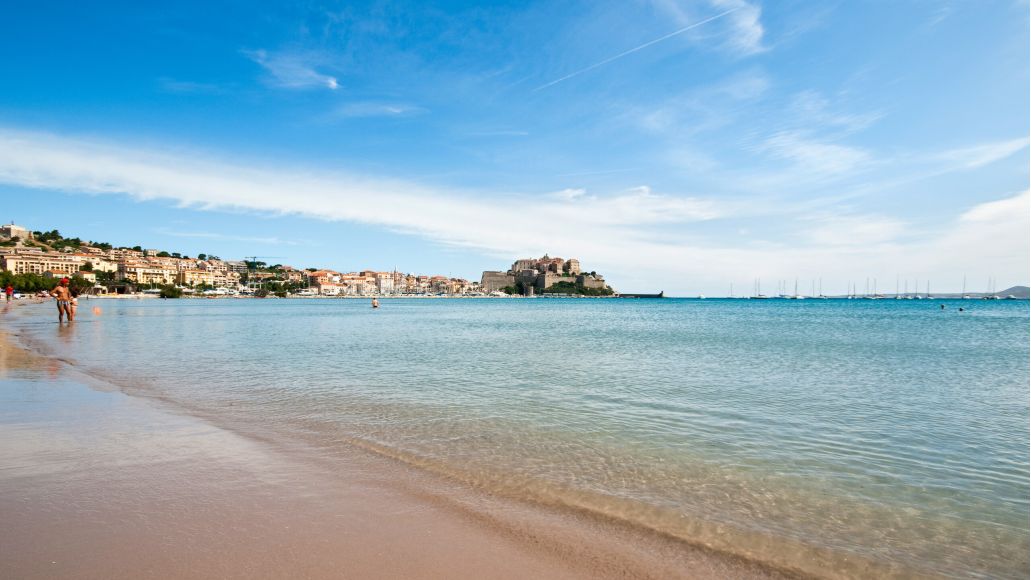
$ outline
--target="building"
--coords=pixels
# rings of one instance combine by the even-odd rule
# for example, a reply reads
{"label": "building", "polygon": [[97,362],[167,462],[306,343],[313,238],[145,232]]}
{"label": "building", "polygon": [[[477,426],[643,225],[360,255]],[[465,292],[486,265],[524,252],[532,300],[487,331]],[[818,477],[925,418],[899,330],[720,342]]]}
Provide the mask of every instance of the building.
{"label": "building", "polygon": [[143,256],[143,252],[126,248],[113,248],[108,253],[109,258],[115,261],[132,260],[140,260]]}
{"label": "building", "polygon": [[524,294],[533,291],[539,293],[558,283],[564,282],[588,289],[607,289],[604,277],[596,275],[586,275],[582,272],[580,261],[574,258],[567,260],[549,257],[547,254],[540,258],[527,258],[516,260],[507,272],[495,271],[484,271],[481,278],[480,290],[489,294],[507,287],[518,287]]}
{"label": "building", "polygon": [[14,252],[0,254],[0,262],[4,270],[17,274],[32,274],[41,275],[49,271],[66,275],[70,275],[81,270],[84,262],[77,256],[51,252],[32,252],[16,251]]}
{"label": "building", "polygon": [[377,293],[383,295],[387,295],[395,293],[395,278],[392,272],[380,272],[375,274],[375,284]]}
{"label": "building", "polygon": [[344,288],[342,285],[330,282],[321,282],[312,286],[320,295],[329,296],[336,296],[344,293]]}
{"label": "building", "polygon": [[213,281],[213,285],[218,288],[237,288],[240,284],[240,274],[233,272],[227,272],[215,271],[210,273],[212,273]]}
{"label": "building", "polygon": [[508,272],[492,271],[484,271],[481,277],[481,287],[483,291],[488,293],[498,291],[503,288],[515,285],[515,276]]}
{"label": "building", "polygon": [[191,287],[201,285],[212,286],[216,286],[215,281],[215,273],[211,271],[196,269],[187,269],[176,272],[176,283],[182,286],[189,286]]}
{"label": "building", "polygon": [[121,279],[138,284],[172,284],[175,280],[178,273],[176,270],[145,262],[139,261],[128,261],[119,263],[117,276]]}
{"label": "building", "polygon": [[116,272],[118,267],[116,263],[103,258],[99,255],[91,253],[78,253],[73,255],[81,260],[82,265],[88,264],[92,271],[109,272]]}
{"label": "building", "polygon": [[62,278],[66,277],[73,278],[81,278],[91,283],[96,283],[96,276],[93,272],[87,271],[80,271],[70,274],[48,271],[42,275],[46,278]]}
{"label": "building", "polygon": [[13,222],[6,225],[0,226],[0,239],[11,240],[17,237],[20,241],[24,241],[33,239],[32,233],[26,228],[16,225]]}

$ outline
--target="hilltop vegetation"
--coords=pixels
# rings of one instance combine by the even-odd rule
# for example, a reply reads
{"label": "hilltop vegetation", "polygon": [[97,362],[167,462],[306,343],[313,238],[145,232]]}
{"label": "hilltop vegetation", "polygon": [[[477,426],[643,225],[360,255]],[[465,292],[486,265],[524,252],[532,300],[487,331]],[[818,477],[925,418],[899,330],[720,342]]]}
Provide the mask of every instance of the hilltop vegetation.
{"label": "hilltop vegetation", "polygon": [[[575,282],[569,281],[562,281],[553,284],[540,293],[545,294],[569,295],[582,296],[612,296],[614,292],[611,287],[599,288],[588,288]],[[515,285],[502,288],[501,291],[511,295],[522,295],[526,293],[525,285],[521,282],[517,282]]]}

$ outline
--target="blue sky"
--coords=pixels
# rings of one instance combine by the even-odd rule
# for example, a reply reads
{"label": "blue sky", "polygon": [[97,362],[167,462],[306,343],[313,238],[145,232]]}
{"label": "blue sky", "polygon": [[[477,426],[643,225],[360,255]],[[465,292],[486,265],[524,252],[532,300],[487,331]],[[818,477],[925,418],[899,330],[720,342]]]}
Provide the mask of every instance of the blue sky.
{"label": "blue sky", "polygon": [[882,290],[894,290],[895,280],[931,280],[933,289],[958,291],[964,276],[978,289],[992,276],[1000,287],[1028,283],[1029,14],[1027,2],[765,2],[737,0],[606,2],[376,3],[169,3],[16,3],[5,6],[0,33],[0,219],[104,241],[234,258],[258,254],[298,266],[391,269],[472,277],[530,255],[576,256],[622,291],[664,290],[682,295],[748,292],[758,276],[770,294],[779,280],[823,280],[825,292],[844,292],[847,282],[878,278]]}

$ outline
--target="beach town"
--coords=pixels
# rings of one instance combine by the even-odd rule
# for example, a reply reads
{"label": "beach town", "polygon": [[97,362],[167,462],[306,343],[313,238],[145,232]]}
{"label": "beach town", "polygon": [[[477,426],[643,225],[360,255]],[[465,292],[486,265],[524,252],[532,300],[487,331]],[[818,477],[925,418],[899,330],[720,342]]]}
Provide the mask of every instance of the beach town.
{"label": "beach town", "polygon": [[581,272],[579,260],[544,257],[517,260],[508,271],[484,271],[480,282],[449,276],[370,270],[339,272],[331,269],[266,263],[257,256],[236,261],[202,253],[192,257],[175,252],[140,247],[114,247],[110,244],[63,237],[58,230],[34,231],[13,223],[0,226],[0,276],[6,276],[2,283],[23,294],[52,289],[61,279],[67,278],[76,292],[93,295],[131,295],[172,297],[381,297],[394,296],[417,297],[485,297],[532,296],[536,294],[604,296],[615,294],[598,272]]}

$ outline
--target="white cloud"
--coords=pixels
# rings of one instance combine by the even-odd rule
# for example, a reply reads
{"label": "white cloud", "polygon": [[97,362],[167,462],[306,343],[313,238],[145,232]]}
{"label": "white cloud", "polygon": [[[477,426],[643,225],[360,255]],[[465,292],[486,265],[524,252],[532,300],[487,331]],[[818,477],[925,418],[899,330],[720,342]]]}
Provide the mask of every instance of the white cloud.
{"label": "white cloud", "polygon": [[956,168],[967,169],[975,169],[1004,159],[1028,147],[1029,142],[1028,138],[1018,138],[1012,140],[980,144],[975,146],[950,150],[934,156],[933,160],[944,162]]}
{"label": "white cloud", "polygon": [[838,175],[856,170],[872,160],[871,155],[862,149],[827,142],[815,139],[800,131],[781,131],[770,136],[759,148],[777,158],[793,162],[804,172],[820,175]]}
{"label": "white cloud", "polygon": [[257,243],[271,245],[288,245],[292,246],[299,245],[299,242],[291,240],[285,240],[274,236],[268,237],[240,236],[226,234],[215,232],[180,231],[172,230],[165,228],[157,228],[155,231],[160,234],[174,237],[204,239],[235,241],[250,243]]}
{"label": "white cloud", "polygon": [[740,102],[759,99],[767,92],[771,83],[765,74],[754,71],[737,74],[710,85],[689,91],[648,108],[637,108],[629,111],[630,122],[650,132],[669,134],[681,139],[685,135],[721,128],[731,123],[740,112]]}
{"label": "white cloud", "polygon": [[741,0],[711,0],[717,8],[727,9],[738,8],[731,16],[732,32],[726,44],[741,54],[750,54],[761,52],[765,49],[762,43],[764,35],[764,28],[761,22],[761,8],[755,4]]}
{"label": "white cloud", "polygon": [[882,112],[874,111],[859,113],[841,113],[832,111],[830,101],[817,91],[807,90],[796,94],[792,100],[790,108],[793,115],[799,124],[806,126],[811,126],[841,130],[848,133],[859,131],[867,128],[884,116]]}
{"label": "white cloud", "polygon": [[296,89],[327,88],[334,91],[339,88],[338,80],[334,77],[317,71],[315,67],[321,64],[322,59],[313,54],[307,53],[284,52],[271,54],[264,50],[242,51],[246,56],[263,67],[268,72],[268,83],[279,88]]}
{"label": "white cloud", "polygon": [[402,103],[362,102],[354,102],[339,106],[335,111],[335,116],[346,118],[375,117],[399,117],[416,115],[425,112],[424,108],[418,106]]}
{"label": "white cloud", "polygon": [[[761,9],[757,4],[743,0],[708,0],[710,10],[724,11],[733,10],[726,19],[726,25],[721,28],[717,35],[723,38],[722,47],[739,54],[749,55],[765,51],[763,43],[765,30],[761,20]],[[691,10],[683,0],[652,0],[652,4],[675,21],[678,26],[685,26],[696,20],[704,13],[700,10]],[[698,35],[703,41],[715,35],[702,33]]]}
{"label": "white cloud", "polygon": [[582,188],[568,188],[555,192],[549,195],[561,200],[571,201],[586,194],[586,190]]}
{"label": "white cloud", "polygon": [[899,236],[906,225],[890,216],[848,215],[813,222],[809,240],[789,235],[797,220],[774,231],[774,242],[763,242],[750,235],[703,237],[696,228],[713,219],[708,231],[737,232],[752,224],[769,233],[762,212],[752,214],[748,223],[733,222],[741,208],[707,199],[658,194],[643,186],[612,195],[593,195],[573,189],[560,196],[515,194],[486,196],[394,179],[260,163],[222,163],[194,154],[149,151],[130,143],[121,145],[0,128],[0,182],[35,188],[77,192],[124,194],[139,200],[164,200],[199,209],[252,211],[373,224],[440,243],[473,249],[505,262],[516,256],[548,253],[579,257],[625,291],[662,289],[681,294],[715,293],[734,285],[749,289],[754,276],[767,280],[823,276],[828,291],[844,291],[845,281],[870,276],[888,280],[898,275],[934,277],[936,288],[959,285],[965,272],[972,278],[997,276],[1001,284],[1025,283],[1028,275],[1028,193],[968,208],[936,229],[924,227],[919,236]]}
{"label": "white cloud", "polygon": [[813,244],[828,246],[867,246],[895,241],[905,231],[906,223],[896,218],[871,214],[853,215],[821,214],[803,218],[803,231]]}
{"label": "white cloud", "polygon": [[210,83],[203,83],[191,81],[183,81],[161,76],[158,80],[158,86],[164,91],[174,93],[207,94],[216,94],[224,92],[223,87]]}
{"label": "white cloud", "polygon": [[[563,224],[573,238],[586,242],[611,236],[619,228],[646,224],[711,219],[716,213],[709,203],[654,194],[644,187],[613,196],[573,196],[561,201],[551,196],[518,195],[484,199],[462,191],[431,188],[405,181],[337,172],[317,172],[301,169],[260,167],[210,161],[187,155],[176,155],[38,133],[0,129],[0,181],[31,187],[94,193],[123,193],[140,200],[170,200],[186,206],[208,209],[243,209],[376,224],[447,243],[501,253],[523,252],[545,246],[554,222]],[[526,215],[528,206],[544,218],[521,220],[521,226],[511,227],[513,216]]]}

